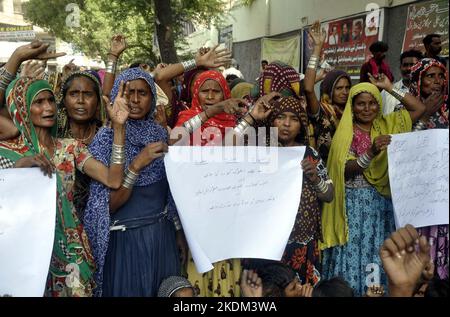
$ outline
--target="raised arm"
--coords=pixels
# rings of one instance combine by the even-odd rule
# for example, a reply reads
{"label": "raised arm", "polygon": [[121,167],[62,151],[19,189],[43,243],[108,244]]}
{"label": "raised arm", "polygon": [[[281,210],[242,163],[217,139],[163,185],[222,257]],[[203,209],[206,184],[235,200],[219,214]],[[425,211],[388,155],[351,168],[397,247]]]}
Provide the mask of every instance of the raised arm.
{"label": "raised arm", "polygon": [[320,58],[321,51],[326,37],[326,33],[320,31],[320,22],[316,21],[311,28],[309,35],[313,42],[313,51],[307,66],[305,74],[304,83],[304,87],[307,100],[307,108],[308,114],[312,116],[317,115],[320,109],[320,104],[315,94],[314,87],[316,80],[316,71]]}
{"label": "raised arm", "polygon": [[386,75],[381,74],[376,79],[372,74],[368,73],[369,78],[370,82],[378,87],[378,88],[383,89],[401,102],[405,107],[409,113],[412,121],[414,123],[420,119],[424,113],[426,109],[425,105],[416,97],[409,93],[405,93],[397,89],[395,89],[393,85]]}
{"label": "raised arm", "polygon": [[108,104],[107,108],[108,114],[112,121],[112,126],[114,130],[114,139],[110,166],[108,167],[99,161],[93,158],[87,160],[84,165],[84,171],[87,175],[106,186],[117,190],[121,185],[123,178],[123,167],[125,160],[125,123],[129,114],[129,83],[124,84],[122,81],[121,83],[118,95],[113,105],[111,105],[108,98],[104,97],[105,104]]}
{"label": "raised arm", "polygon": [[108,57],[107,66],[103,83],[102,87],[102,91],[103,95],[109,97],[111,91],[114,84],[117,63],[120,56],[127,47],[126,39],[123,35],[117,34],[119,35],[114,35],[111,39],[110,52],[109,50]]}

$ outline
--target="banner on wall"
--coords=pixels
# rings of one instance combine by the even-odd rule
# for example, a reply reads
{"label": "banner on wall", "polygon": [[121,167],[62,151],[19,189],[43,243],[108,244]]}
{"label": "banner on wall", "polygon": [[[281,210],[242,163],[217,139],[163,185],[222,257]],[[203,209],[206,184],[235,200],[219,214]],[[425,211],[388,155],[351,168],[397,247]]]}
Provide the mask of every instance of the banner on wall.
{"label": "banner on wall", "polygon": [[264,38],[261,41],[261,60],[266,60],[270,63],[276,60],[283,62],[293,67],[298,71],[300,70],[300,36],[294,36],[292,37],[284,38],[282,39]]}
{"label": "banner on wall", "polygon": [[[360,71],[361,65],[367,61],[371,56],[369,47],[374,41],[382,40],[384,13],[383,8],[369,13],[325,22],[321,24],[321,28],[327,35],[324,45],[321,58],[329,64],[334,69],[339,69],[345,71],[354,79],[358,79]],[[313,45],[308,33],[310,26],[303,29],[303,73],[305,69],[312,52]]]}
{"label": "banner on wall", "polygon": [[443,56],[449,56],[449,36],[448,32],[449,22],[449,4],[447,0],[435,0],[412,4],[408,6],[408,10],[403,45],[403,51],[411,49],[416,49],[424,51],[424,46],[422,40],[427,34],[435,33],[441,35],[442,45],[442,50],[440,54]]}
{"label": "banner on wall", "polygon": [[0,41],[30,41],[35,39],[35,31],[33,30],[33,26],[29,25],[25,26],[16,26],[6,25],[0,24]]}

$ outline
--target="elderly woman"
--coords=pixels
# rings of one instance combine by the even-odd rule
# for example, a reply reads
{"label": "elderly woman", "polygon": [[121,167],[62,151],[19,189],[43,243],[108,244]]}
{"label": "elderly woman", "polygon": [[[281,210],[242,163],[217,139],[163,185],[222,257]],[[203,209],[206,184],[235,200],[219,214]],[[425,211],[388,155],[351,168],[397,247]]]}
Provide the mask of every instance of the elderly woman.
{"label": "elderly woman", "polygon": [[[108,167],[93,158],[83,143],[73,139],[64,139],[56,138],[56,116],[57,112],[54,95],[47,81],[27,78],[21,78],[12,82],[7,89],[7,103],[9,112],[20,134],[16,139],[0,143],[0,155],[2,159],[2,167],[28,167],[39,166],[47,174],[51,174],[56,166],[57,188],[57,205],[55,237],[45,296],[91,296],[94,285],[93,272],[95,267],[87,237],[83,228],[76,214],[73,203],[73,191],[76,169],[108,187],[118,188],[122,182],[123,170],[123,162],[121,154],[125,137],[123,126],[128,116],[128,107],[122,95],[123,89],[121,87],[121,96],[116,101],[113,107],[108,108],[114,129],[114,149],[110,154],[112,164]],[[74,283],[68,284],[67,279],[73,279]]]}
{"label": "elderly woman", "polygon": [[[436,59],[426,58],[419,61],[411,70],[411,93],[418,97],[426,106],[426,111],[415,126],[415,130],[434,129],[449,129],[448,80],[448,74],[445,66]],[[431,241],[432,249],[431,254],[437,273],[441,279],[446,279],[449,275],[449,236],[448,225],[440,225],[421,228],[418,229],[419,233],[428,237]]]}
{"label": "elderly woman", "polygon": [[[126,82],[129,87],[130,97],[130,114],[126,126],[127,134],[124,151],[126,172],[123,184],[117,191],[112,191],[98,182],[92,182],[84,219],[86,230],[92,244],[97,269],[96,274],[97,287],[94,293],[98,296],[156,296],[160,283],[168,276],[180,274],[180,259],[177,247],[177,239],[184,255],[185,242],[183,234],[178,224],[176,207],[170,195],[162,156],[167,150],[168,135],[166,130],[154,121],[152,116],[156,105],[156,93],[153,77],[140,68],[131,68],[120,74],[115,82],[110,96],[113,101],[117,99],[121,82]],[[102,127],[89,147],[94,156],[105,164],[109,164],[112,141],[112,130],[108,127]]]}
{"label": "elderly woman", "polygon": [[305,74],[304,87],[308,105],[307,110],[314,128],[314,138],[316,141],[316,148],[324,161],[327,162],[329,152],[334,134],[338,126],[347,101],[351,84],[350,76],[346,72],[339,70],[331,70],[325,77],[320,86],[320,102],[317,98],[314,90],[314,86],[316,79],[316,70],[326,34],[320,34],[320,25],[317,21],[311,29],[310,35],[314,45],[313,51]]}
{"label": "elderly woman", "polygon": [[[324,278],[328,279],[338,275],[344,278],[354,289],[356,295],[362,296],[365,292],[367,274],[366,268],[371,269],[370,265],[378,265],[379,271],[374,268],[373,276],[375,284],[382,283],[387,290],[386,278],[379,259],[378,251],[383,242],[394,229],[394,218],[389,185],[387,153],[386,149],[391,139],[390,134],[402,133],[411,131],[412,124],[418,120],[425,110],[424,105],[412,95],[399,92],[394,89],[392,84],[384,75],[377,80],[370,78],[378,86],[368,83],[361,83],[351,88],[349,98],[338,128],[332,142],[327,167],[335,188],[335,199],[330,203],[325,203],[322,216],[322,231],[323,241],[320,246],[324,250],[323,269]],[[382,115],[382,99],[378,88],[384,89],[403,102],[407,109],[387,115]]]}
{"label": "elderly woman", "polygon": [[[92,141],[99,128],[105,123],[106,119],[105,109],[103,107],[101,85],[98,79],[93,72],[87,71],[78,71],[70,74],[62,84],[59,98],[58,113],[58,127],[57,136],[64,138],[72,138],[77,140],[88,146]],[[83,218],[83,214],[89,194],[90,178],[83,174],[77,171],[76,176],[74,192],[74,204],[81,221]]]}

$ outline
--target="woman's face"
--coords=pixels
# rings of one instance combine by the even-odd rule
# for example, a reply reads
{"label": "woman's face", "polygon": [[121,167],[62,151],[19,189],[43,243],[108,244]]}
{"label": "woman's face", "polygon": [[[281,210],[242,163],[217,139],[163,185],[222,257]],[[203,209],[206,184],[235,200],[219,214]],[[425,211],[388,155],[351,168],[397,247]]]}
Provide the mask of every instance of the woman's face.
{"label": "woman's face", "polygon": [[199,93],[199,102],[203,110],[204,110],[213,105],[224,100],[224,97],[222,89],[220,85],[217,81],[213,80],[207,80],[200,86]]}
{"label": "woman's face", "polygon": [[276,117],[274,121],[273,126],[278,128],[278,140],[283,144],[288,144],[294,142],[296,137],[300,132],[301,124],[300,120],[297,115],[291,112],[285,112],[280,114]]}
{"label": "woman's face", "polygon": [[36,96],[32,102],[30,109],[30,119],[32,123],[35,127],[44,128],[49,128],[53,127],[56,123],[56,112],[57,114],[55,99],[53,93],[49,91],[43,91]]}
{"label": "woman's face", "polygon": [[95,90],[95,85],[93,81],[85,77],[80,76],[73,79],[66,93],[64,100],[64,104],[67,110],[67,114],[69,118],[77,122],[83,123],[92,120],[95,116],[97,108],[99,102],[98,97]]}
{"label": "woman's face", "polygon": [[444,70],[436,66],[431,66],[425,73],[422,77],[421,84],[421,96],[426,98],[433,93],[443,93],[445,79],[445,75]]}
{"label": "woman's face", "polygon": [[349,93],[351,87],[351,83],[349,82],[347,78],[340,78],[336,83],[333,90],[333,94],[332,98],[333,104],[335,104],[341,106],[345,105],[348,99]]}
{"label": "woman's face", "polygon": [[367,124],[372,123],[377,116],[380,108],[378,103],[374,97],[369,93],[364,92],[356,96],[353,103],[353,112],[356,123]]}
{"label": "woman's face", "polygon": [[152,100],[152,95],[151,90],[149,86],[145,80],[141,79],[129,81],[130,105],[130,109],[129,118],[136,120],[141,120],[145,118],[149,112],[151,108]]}

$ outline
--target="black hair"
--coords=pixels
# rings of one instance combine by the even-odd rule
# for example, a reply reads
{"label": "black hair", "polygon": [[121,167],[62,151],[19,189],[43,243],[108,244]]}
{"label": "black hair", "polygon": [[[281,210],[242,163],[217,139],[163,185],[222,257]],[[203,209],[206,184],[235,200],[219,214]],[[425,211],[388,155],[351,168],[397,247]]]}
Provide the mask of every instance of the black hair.
{"label": "black hair", "polygon": [[85,78],[89,80],[93,85],[94,90],[97,97],[98,103],[100,103],[102,99],[101,98],[98,84],[91,78],[90,77],[79,74],[76,74],[72,76],[71,77],[67,82],[65,82],[62,88],[62,98],[61,102],[64,103],[64,98],[65,98],[70,86],[71,86],[73,81],[78,78]]}
{"label": "black hair", "polygon": [[262,60],[261,63],[262,65],[264,63],[269,64],[267,60]]}
{"label": "black hair", "polygon": [[226,80],[227,82],[229,81],[233,81],[235,79],[240,78],[236,75],[234,74],[230,74],[226,76]]}
{"label": "black hair", "polygon": [[346,281],[340,277],[335,277],[328,280],[321,280],[314,288],[312,293],[312,297],[354,297],[354,291]]}
{"label": "black hair", "polygon": [[434,277],[431,281],[428,282],[428,285],[426,290],[424,294],[424,297],[448,297],[449,285],[449,280],[448,278],[444,280],[443,280],[438,277]]}
{"label": "black hair", "polygon": [[431,44],[432,43],[432,39],[436,37],[442,38],[441,37],[441,35],[434,33],[430,34],[429,34],[424,37],[423,40],[422,39],[424,45],[427,46]]}
{"label": "black hair", "polygon": [[380,52],[387,52],[389,47],[388,48],[388,44],[382,41],[377,41],[373,43],[372,43],[369,48],[370,52],[373,54]]}
{"label": "black hair", "polygon": [[401,64],[404,58],[413,57],[419,59],[417,60],[421,60],[423,57],[422,51],[421,53],[420,51],[413,49],[405,51],[400,55],[400,64]]}
{"label": "black hair", "polygon": [[130,69],[133,68],[137,68],[141,66],[139,65],[143,63],[140,62],[136,62],[132,63],[129,67]]}
{"label": "black hair", "polygon": [[292,282],[296,275],[292,268],[282,263],[277,262],[268,263],[258,268],[257,271],[258,276],[262,279],[263,291],[264,297],[284,297],[285,295],[284,291],[288,284]]}

